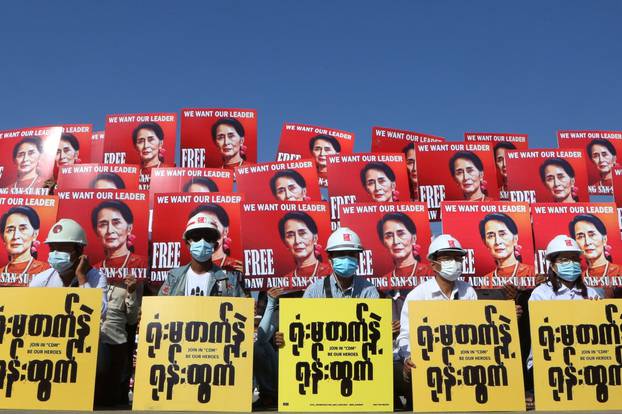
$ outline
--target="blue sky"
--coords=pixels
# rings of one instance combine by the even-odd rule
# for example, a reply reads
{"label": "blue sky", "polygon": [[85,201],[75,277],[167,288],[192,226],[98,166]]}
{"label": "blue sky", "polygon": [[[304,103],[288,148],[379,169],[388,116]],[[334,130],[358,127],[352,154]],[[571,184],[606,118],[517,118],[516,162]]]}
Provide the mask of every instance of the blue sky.
{"label": "blue sky", "polygon": [[622,129],[622,24],[622,2],[616,1],[277,1],[32,1],[6,2],[1,6],[0,47],[2,58],[0,65],[0,129],[58,123],[89,122],[102,129],[106,113],[174,111],[191,106],[256,108],[259,112],[260,161],[273,161],[283,121],[310,123],[356,132],[356,151],[369,150],[371,126],[378,125],[432,133],[457,141],[465,130],[529,133],[533,148],[554,146],[556,129]]}

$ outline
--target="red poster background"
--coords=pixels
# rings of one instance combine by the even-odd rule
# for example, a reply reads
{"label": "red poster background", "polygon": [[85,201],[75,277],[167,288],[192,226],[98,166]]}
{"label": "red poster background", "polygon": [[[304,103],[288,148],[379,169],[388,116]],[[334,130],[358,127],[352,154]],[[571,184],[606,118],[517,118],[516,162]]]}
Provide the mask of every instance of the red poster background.
{"label": "red poster background", "polygon": [[306,185],[306,200],[295,200],[298,201],[321,201],[321,195],[318,183],[317,171],[311,159],[270,163],[264,163],[248,166],[236,167],[237,191],[245,194],[245,200],[248,202],[271,202],[288,201],[277,199],[272,190],[270,184],[272,177],[279,172],[285,170],[293,170],[299,173],[302,177]]}
{"label": "red poster background", "polygon": [[[205,168],[223,168],[223,159],[218,148],[215,144],[211,132],[212,126],[221,118],[233,118],[239,121],[244,129],[244,146],[246,146],[246,159],[242,164],[257,163],[257,111],[252,109],[226,108],[189,108],[182,109],[181,122],[181,154],[180,163],[182,167]],[[232,169],[236,166],[227,166],[228,169]]]}
{"label": "red poster background", "polygon": [[[155,194],[162,193],[179,193],[184,192],[184,187],[188,185],[191,186],[193,181],[197,181],[196,185],[207,188],[199,183],[203,177],[212,181],[216,186],[218,193],[228,193],[233,192],[233,172],[229,170],[219,169],[190,168],[172,167],[164,167],[151,169],[151,185],[149,190],[150,200],[150,207],[152,207]],[[196,189],[192,188],[193,192],[204,192],[202,191],[193,191]]]}
{"label": "red poster background", "polygon": [[60,167],[57,184],[58,191],[74,190],[79,189],[92,189],[93,180],[100,174],[113,174],[119,177],[123,182],[125,186],[124,190],[130,190],[134,191],[138,190],[140,170],[137,165],[109,164],[78,164],[76,165],[69,165]]}
{"label": "red poster background", "polygon": [[586,167],[586,162],[583,152],[577,149],[537,149],[535,150],[527,150],[507,151],[506,158],[508,177],[508,189],[510,201],[533,202],[555,202],[552,194],[541,180],[539,171],[540,167],[548,158],[562,158],[570,164],[575,173],[575,183],[579,203],[589,201]]}
{"label": "red poster background", "polygon": [[535,286],[535,273],[532,268],[532,275],[516,277],[514,281],[507,277],[499,277],[495,280],[492,274],[496,267],[496,263],[480,233],[480,223],[488,214],[497,213],[502,213],[510,217],[516,225],[518,230],[518,243],[523,264],[534,267],[534,256],[533,239],[529,203],[497,202],[488,202],[484,203],[457,201],[446,201],[441,204],[442,223],[443,233],[450,234],[460,241],[461,245],[468,253],[463,265],[463,273],[475,287],[498,288],[510,281],[516,286],[525,287]]}
{"label": "red poster background", "polygon": [[[0,216],[4,216],[11,208],[18,207],[24,207],[33,209],[39,218],[40,224],[38,235],[35,240],[39,242],[36,252],[37,256],[35,260],[45,264],[36,268],[50,268],[47,264],[47,258],[49,251],[48,245],[44,243],[50,229],[56,221],[58,205],[58,198],[53,196],[15,195],[17,196],[0,196]],[[3,247],[0,251],[0,286],[27,286],[30,281],[30,277],[20,278],[20,274],[6,272],[5,269],[9,262],[9,255],[7,249],[7,241],[12,240],[12,234],[4,232],[2,232],[3,240]]]}
{"label": "red poster background", "polygon": [[[607,228],[607,244],[611,246],[613,262],[619,266],[622,262],[622,244],[615,205],[614,203],[578,203],[574,204],[566,203],[534,203],[532,207],[532,212],[537,268],[541,273],[546,273],[548,269],[545,259],[545,250],[548,244],[556,235],[563,234],[571,237],[569,226],[574,217],[580,214],[591,214],[599,218]],[[620,285],[620,277],[612,278],[608,281],[604,281],[597,277],[588,278],[584,277],[586,284],[592,286],[601,286],[609,284]],[[583,258],[582,268],[586,269],[586,262]]]}
{"label": "red poster background", "polygon": [[[151,283],[160,284],[166,279],[167,273],[171,268],[185,265],[190,262],[191,256],[182,237],[190,216],[194,209],[202,205],[212,205],[221,206],[230,222],[225,231],[224,224],[216,217],[216,221],[223,226],[222,235],[218,248],[213,255],[214,263],[225,269],[234,270],[242,265],[242,251],[240,217],[240,207],[243,200],[243,195],[232,193],[162,193],[156,195],[154,199],[154,218],[151,244],[152,248],[151,267]],[[229,248],[229,253],[225,254],[222,248],[226,243]],[[166,218],[159,221],[160,217]],[[229,239],[225,242],[225,237]]]}
{"label": "red poster background", "polygon": [[[310,140],[318,135],[327,135],[336,139],[340,147],[340,151],[335,148],[339,154],[352,154],[354,146],[354,133],[340,130],[323,127],[292,123],[285,123],[282,128],[277,155],[277,161],[283,161],[294,160],[304,158],[313,158],[317,165],[317,161],[310,147]],[[320,186],[325,187],[328,185],[326,173],[318,170],[318,174]]]}
{"label": "red poster background", "polygon": [[484,172],[483,180],[486,180],[487,195],[484,201],[495,200],[499,198],[496,170],[489,143],[445,143],[441,144],[418,144],[416,152],[419,182],[419,194],[422,201],[427,202],[430,221],[440,221],[440,203],[445,200],[464,200],[464,194],[451,174],[449,162],[453,155],[460,151],[471,151],[482,161]]}
{"label": "red poster background", "polygon": [[[587,168],[588,180],[588,190],[590,194],[605,195],[611,195],[613,190],[611,183],[600,183],[601,177],[598,169],[596,165],[592,160],[591,156],[588,152],[587,146],[595,139],[604,139],[612,144],[616,152],[622,155],[622,132],[618,131],[590,131],[565,130],[557,132],[557,137],[559,148],[580,148],[584,151]],[[614,160],[613,165],[617,164]]]}
{"label": "red poster background", "polygon": [[91,154],[90,163],[103,163],[104,145],[104,131],[96,131],[92,133],[91,146]]}
{"label": "red poster background", "polygon": [[[58,193],[59,199],[58,218],[71,218],[80,224],[86,232],[88,244],[85,251],[89,258],[89,262],[95,267],[100,267],[105,257],[103,244],[93,228],[91,215],[93,210],[102,202],[112,200],[119,201],[127,205],[133,214],[133,222],[132,234],[136,236],[133,242],[134,254],[138,256],[136,261],[142,266],[134,266],[128,265],[127,268],[140,280],[145,280],[147,273],[148,253],[148,221],[149,217],[147,193],[139,191],[105,190],[75,190],[73,191],[62,191]],[[111,266],[110,273],[105,275],[111,279],[119,279],[124,277],[123,272],[115,271]]]}
{"label": "red poster background", "polygon": [[[360,236],[364,250],[360,262],[358,275],[367,277],[378,289],[400,289],[409,290],[432,275],[426,258],[431,238],[427,209],[424,203],[406,202],[397,202],[393,203],[362,203],[341,205],[341,226],[350,228]],[[392,274],[395,267],[390,251],[386,247],[378,234],[377,225],[386,215],[393,213],[399,213],[404,214],[411,219],[416,228],[416,246],[419,252],[420,262],[414,270],[414,274],[402,276],[398,271],[394,278]]]}
{"label": "red poster background", "polygon": [[[330,232],[330,220],[328,203],[322,202],[283,202],[281,203],[245,203],[242,207],[242,235],[246,276],[245,281],[246,288],[250,290],[266,290],[276,286],[280,286],[293,289],[300,289],[305,287],[316,278],[306,278],[294,279],[292,275],[295,268],[295,264],[292,254],[280,237],[278,223],[288,212],[304,212],[315,222],[318,232],[317,246],[320,254],[322,267],[330,266],[324,249]],[[317,277],[324,276],[323,272],[318,272]]]}

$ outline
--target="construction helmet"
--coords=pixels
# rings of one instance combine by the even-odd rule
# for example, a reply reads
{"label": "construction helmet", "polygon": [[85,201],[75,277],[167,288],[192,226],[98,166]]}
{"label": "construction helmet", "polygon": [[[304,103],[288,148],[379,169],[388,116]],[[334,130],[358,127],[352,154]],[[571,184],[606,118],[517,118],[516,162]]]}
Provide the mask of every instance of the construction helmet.
{"label": "construction helmet", "polygon": [[546,259],[550,261],[551,256],[562,253],[567,252],[582,254],[583,252],[575,240],[566,235],[557,235],[549,242],[546,248],[545,255]]}
{"label": "construction helmet", "polygon": [[187,240],[187,236],[190,231],[197,230],[206,230],[212,233],[215,239],[219,239],[220,235],[220,232],[217,225],[212,218],[206,215],[201,212],[199,212],[188,220],[183,236],[183,240]]}
{"label": "construction helmet", "polygon": [[448,234],[442,234],[434,238],[429,247],[427,258],[431,259],[435,254],[443,252],[455,252],[461,254],[462,256],[466,255],[466,251],[462,247],[459,241],[452,236]]}
{"label": "construction helmet", "polygon": [[76,243],[84,246],[87,245],[87,238],[84,230],[75,220],[63,218],[53,225],[48,234],[47,238],[44,243],[48,244],[51,243],[59,243],[63,242]]}
{"label": "construction helmet", "polygon": [[333,232],[328,238],[326,252],[337,251],[363,251],[361,241],[358,235],[348,227],[340,227]]}

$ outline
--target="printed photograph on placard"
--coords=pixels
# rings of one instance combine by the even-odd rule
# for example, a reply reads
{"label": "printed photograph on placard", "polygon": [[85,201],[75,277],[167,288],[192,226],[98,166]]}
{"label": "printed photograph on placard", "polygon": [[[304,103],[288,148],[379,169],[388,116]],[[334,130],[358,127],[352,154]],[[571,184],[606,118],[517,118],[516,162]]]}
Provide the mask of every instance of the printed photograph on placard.
{"label": "printed photograph on placard", "polygon": [[327,202],[303,202],[257,203],[243,203],[242,208],[242,239],[244,252],[245,288],[249,290],[267,290],[273,287],[282,287],[293,290],[305,289],[309,284],[320,278],[331,274],[332,270],[325,251],[326,242],[330,234],[330,216]]}
{"label": "printed photograph on placard", "polygon": [[519,287],[535,287],[535,276],[533,239],[529,203],[507,202],[489,202],[485,203],[445,201],[441,204],[442,226],[443,233],[450,234],[460,241],[467,254],[463,263],[463,274],[474,287],[491,288],[499,288],[509,283]]}
{"label": "printed photograph on placard", "polygon": [[560,234],[566,235],[576,240],[583,253],[582,258],[582,276],[585,284],[592,287],[621,286],[622,266],[622,244],[616,208],[614,203],[584,203],[570,204],[536,203],[531,206],[536,254],[537,273],[547,274],[548,264],[545,258],[545,251],[548,244],[554,237]]}
{"label": "printed photograph on placard", "polygon": [[91,149],[93,132],[91,124],[68,124],[62,126],[63,130],[55,159],[56,161],[56,169],[64,166],[87,163],[91,162]]}
{"label": "printed photograph on placard", "polygon": [[247,202],[304,201],[321,201],[321,195],[318,182],[317,171],[311,159],[259,164],[248,166],[236,167],[237,191],[244,193]]}
{"label": "printed photograph on placard", "polygon": [[59,169],[57,184],[57,191],[81,189],[100,189],[123,190],[130,190],[134,191],[138,190],[139,182],[140,168],[136,165],[110,164],[79,164],[62,166]]}
{"label": "printed photograph on placard", "polygon": [[618,211],[619,222],[622,222],[622,167],[615,167],[613,171],[613,178],[612,182],[614,201],[617,207]]}
{"label": "printed photograph on placard", "polygon": [[51,228],[56,220],[59,199],[55,196],[40,196],[22,195],[8,196],[2,195],[0,199],[0,229],[2,236],[4,248],[0,250],[0,286],[27,286],[33,276],[49,268],[47,257],[49,250],[48,245],[44,243]]}
{"label": "printed photograph on placard", "polygon": [[147,193],[142,191],[110,190],[74,190],[58,192],[59,201],[58,218],[71,218],[80,224],[85,231],[88,243],[84,251],[89,258],[89,262],[108,278],[119,280],[131,275],[141,282],[146,280],[148,263],[148,223],[149,217]]}
{"label": "printed photograph on placard", "polygon": [[409,182],[405,165],[405,156],[401,153],[390,154],[368,153],[364,154],[336,155],[328,157],[328,176],[330,184],[328,189],[331,208],[331,225],[333,230],[339,227],[339,205],[365,202],[387,202],[410,201]]}
{"label": "printed photograph on placard", "polygon": [[44,188],[47,182],[52,180],[55,166],[55,162],[63,127],[57,126],[51,127],[37,127],[4,131],[0,131],[0,188],[8,188],[2,193],[19,194],[46,195],[49,188]]}
{"label": "printed photograph on placard", "polygon": [[154,168],[151,172],[151,180],[149,192],[150,198],[150,207],[153,207],[154,196],[159,193],[174,193],[178,192],[189,193],[228,193],[233,192],[233,171],[222,169],[192,168],[171,167],[164,168]]}
{"label": "printed photograph on placard", "polygon": [[439,144],[417,144],[416,149],[420,200],[427,203],[430,221],[440,221],[440,205],[443,200],[487,201],[497,200],[499,196],[495,166],[492,154],[492,145],[488,143],[443,143]]}
{"label": "printed photograph on placard", "polygon": [[141,167],[139,188],[144,191],[149,189],[150,172],[152,168],[171,166],[175,165],[177,113],[148,113],[146,114],[131,114],[107,115],[106,119],[103,162],[107,164],[136,164]]}
{"label": "printed photograph on placard", "polygon": [[212,255],[214,264],[226,270],[243,272],[240,207],[243,201],[243,195],[235,193],[218,193],[200,194],[178,193],[159,193],[154,196],[154,207],[151,241],[152,250],[151,263],[151,282],[158,285],[165,281],[169,270],[176,267],[187,265],[191,260],[189,247],[183,239],[183,235],[188,221],[197,217],[202,217],[214,223],[220,234],[217,245]]}
{"label": "printed photograph on placard", "polygon": [[371,152],[378,153],[389,153],[402,152],[405,156],[409,180],[410,198],[411,201],[419,201],[417,172],[415,150],[415,145],[419,143],[432,143],[445,142],[444,138],[412,131],[401,130],[381,127],[372,127],[372,134]]}
{"label": "printed photograph on placard", "polygon": [[94,163],[103,163],[104,155],[104,138],[105,136],[104,131],[96,131],[92,133],[91,142],[91,156],[89,162]]}
{"label": "printed photograph on placard", "polygon": [[412,202],[396,202],[392,203],[364,203],[340,205],[341,226],[350,228],[360,236],[364,250],[361,254],[357,275],[365,277],[380,290],[390,289],[409,290],[433,275],[426,258],[431,238],[431,234],[428,219],[427,208],[424,203]]}
{"label": "printed photograph on placard", "polygon": [[541,202],[568,203],[589,202],[588,186],[585,157],[582,151],[578,149],[537,149],[533,150],[514,150],[506,152],[506,164],[508,176],[508,195],[510,201],[526,202],[530,203]]}
{"label": "printed photograph on placard", "polygon": [[193,168],[223,168],[232,170],[236,167],[257,162],[257,111],[253,109],[223,108],[189,108],[181,110],[181,166]]}
{"label": "printed photograph on placard", "polygon": [[602,195],[608,195],[612,194],[613,169],[620,166],[617,160],[617,152],[622,151],[622,131],[602,131],[562,130],[557,133],[558,145],[560,149],[568,148],[577,149],[581,148],[584,152],[587,166],[588,182],[588,186],[589,194]]}
{"label": "printed photograph on placard", "polygon": [[332,155],[343,154],[352,154],[354,146],[354,133],[323,127],[292,123],[285,123],[282,128],[277,155],[277,161],[285,161],[312,158],[316,166],[320,187],[328,187],[327,172],[327,158]]}

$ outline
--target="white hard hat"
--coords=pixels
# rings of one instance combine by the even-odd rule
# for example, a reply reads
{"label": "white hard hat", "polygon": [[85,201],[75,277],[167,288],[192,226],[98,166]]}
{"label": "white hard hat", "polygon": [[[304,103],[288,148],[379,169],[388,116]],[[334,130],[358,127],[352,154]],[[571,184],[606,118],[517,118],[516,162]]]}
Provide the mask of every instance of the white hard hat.
{"label": "white hard hat", "polygon": [[546,259],[550,261],[550,256],[553,255],[566,252],[571,252],[575,253],[582,254],[583,252],[575,240],[566,235],[557,235],[549,242],[546,248],[545,255]]}
{"label": "white hard hat", "polygon": [[359,236],[353,231],[347,227],[340,227],[333,232],[328,239],[326,251],[328,252],[333,251],[361,251],[363,250],[361,241]]}
{"label": "white hard hat", "polygon": [[53,225],[48,234],[47,238],[44,243],[57,243],[66,242],[75,243],[83,245],[87,245],[87,238],[84,230],[75,220],[63,218]]}
{"label": "white hard hat", "polygon": [[188,220],[183,236],[185,241],[187,235],[190,231],[199,229],[208,230],[214,232],[216,238],[220,238],[220,232],[216,223],[212,218],[199,212]]}
{"label": "white hard hat", "polygon": [[433,239],[429,247],[427,258],[429,259],[435,254],[441,252],[455,252],[466,256],[466,251],[462,247],[459,241],[452,236],[448,234],[442,234]]}

